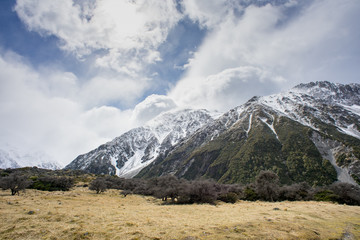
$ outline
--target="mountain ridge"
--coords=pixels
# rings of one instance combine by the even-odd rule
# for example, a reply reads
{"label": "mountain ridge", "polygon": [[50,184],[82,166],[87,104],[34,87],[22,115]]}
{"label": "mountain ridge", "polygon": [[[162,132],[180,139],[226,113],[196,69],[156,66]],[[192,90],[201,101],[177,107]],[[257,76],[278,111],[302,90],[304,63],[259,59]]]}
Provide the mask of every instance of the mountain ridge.
{"label": "mountain ridge", "polygon": [[[207,112],[204,123],[201,119],[196,120],[195,128],[185,134],[183,130],[185,126],[192,125],[185,121],[185,111],[182,120],[174,121],[170,125],[160,117],[153,121],[153,125],[137,128],[135,136],[142,135],[141,145],[147,147],[141,147],[140,152],[133,151],[135,146],[117,152],[118,156],[123,156],[126,161],[119,161],[119,157],[115,159],[104,155],[98,154],[101,149],[107,149],[109,145],[103,145],[86,155],[81,155],[65,168],[86,169],[86,159],[93,173],[114,174],[124,177],[141,177],[148,178],[170,174],[189,179],[206,178],[212,178],[220,182],[227,183],[240,182],[244,183],[251,182],[260,170],[272,170],[280,176],[280,180],[285,183],[306,181],[314,185],[323,185],[338,180],[355,184],[360,182],[360,105],[360,84],[336,84],[328,82],[314,82],[305,84],[300,84],[289,90],[281,93],[262,97],[254,97],[244,104],[234,108],[215,119]],[[132,138],[122,138],[123,135],[113,140],[113,147]],[[91,162],[91,153],[97,155]],[[186,110],[190,111],[206,111],[204,110]]]}
{"label": "mountain ridge", "polygon": [[[309,181],[313,184],[326,184],[337,179],[336,172],[331,166],[328,158],[321,155],[314,142],[312,135],[316,132],[320,132],[327,139],[338,141],[340,145],[351,145],[356,148],[351,150],[347,157],[352,160],[349,166],[341,166],[348,169],[349,174],[358,179],[359,175],[359,126],[360,116],[355,112],[344,109],[332,98],[327,98],[325,93],[318,92],[316,97],[310,96],[312,88],[324,87],[328,89],[345,89],[347,94],[347,104],[356,103],[359,96],[359,84],[352,84],[350,90],[346,85],[318,82],[307,85],[298,85],[295,92],[291,90],[283,93],[262,97],[254,97],[244,104],[231,110],[196,134],[185,142],[180,143],[178,148],[161,161],[156,161],[151,165],[140,172],[139,177],[148,177],[166,174],[174,174],[179,177],[183,177],[191,179],[202,177],[214,178],[221,182],[251,182],[256,174],[248,174],[249,170],[258,174],[258,170],[267,164],[262,158],[276,160],[262,170],[272,169],[282,176],[283,182],[290,182]],[[243,148],[251,139],[252,128],[261,132],[254,143],[263,151],[256,154],[256,148],[252,146],[252,150]],[[301,139],[308,149],[303,149],[304,154],[297,152],[291,145],[297,145],[293,138]],[[324,177],[316,180],[311,176],[317,172],[323,171]],[[304,172],[309,175],[304,178],[300,172],[293,169],[292,168],[308,169]],[[246,158],[257,158],[257,166],[251,166],[255,160],[244,161]],[[309,166],[309,161],[316,166],[316,171]],[[232,177],[242,171],[244,176]],[[267,150],[266,144],[271,145],[273,149]],[[212,140],[221,137],[221,141],[216,142]],[[347,178],[348,182],[355,183],[353,179]],[[295,133],[292,128],[302,130]],[[285,125],[292,126],[284,130]],[[306,164],[303,159],[308,159]],[[285,166],[280,162],[286,162]],[[227,169],[233,169],[230,173]],[[239,164],[245,165],[240,168]],[[268,139],[263,138],[268,135]],[[302,144],[298,144],[300,149]],[[323,159],[328,159],[324,163]],[[199,141],[202,137],[203,141]]]}
{"label": "mountain ridge", "polygon": [[78,156],[75,160],[65,167],[71,169],[80,169],[101,174],[115,174],[124,177],[133,177],[139,171],[150,163],[158,156],[163,154],[176,144],[183,138],[191,134],[203,125],[212,120],[210,113],[205,110],[179,109],[163,113],[148,122],[147,125],[133,129],[125,133],[111,141],[85,154]]}

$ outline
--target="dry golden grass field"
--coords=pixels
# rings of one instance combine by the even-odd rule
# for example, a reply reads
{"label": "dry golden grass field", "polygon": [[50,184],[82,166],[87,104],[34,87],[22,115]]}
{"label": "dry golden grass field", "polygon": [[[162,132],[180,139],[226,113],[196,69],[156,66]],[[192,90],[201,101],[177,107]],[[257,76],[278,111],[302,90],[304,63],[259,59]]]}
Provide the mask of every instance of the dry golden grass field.
{"label": "dry golden grass field", "polygon": [[111,190],[101,194],[96,194],[85,188],[78,187],[68,192],[45,192],[34,190],[27,190],[19,196],[11,196],[9,191],[0,191],[0,239],[188,239],[289,239],[360,239],[360,207],[318,202],[279,202],[275,203],[261,202],[248,202],[240,201],[235,204],[220,203],[216,205],[162,205],[161,201],[153,198],[135,195],[129,195],[125,198],[119,194],[119,191]]}

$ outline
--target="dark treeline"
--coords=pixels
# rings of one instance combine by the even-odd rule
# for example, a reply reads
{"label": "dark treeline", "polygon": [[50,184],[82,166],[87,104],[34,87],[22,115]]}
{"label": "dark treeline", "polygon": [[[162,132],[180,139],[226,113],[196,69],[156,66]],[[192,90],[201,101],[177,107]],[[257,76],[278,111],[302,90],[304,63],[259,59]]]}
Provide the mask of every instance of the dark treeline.
{"label": "dark treeline", "polygon": [[12,169],[0,170],[0,188],[5,190],[10,189],[12,195],[19,194],[19,191],[29,188],[47,191],[67,191],[74,187],[76,182],[81,182],[83,187],[88,187],[98,193],[104,192],[108,189],[116,189],[121,190],[121,194],[126,197],[129,194],[135,194],[151,196],[161,199],[166,203],[179,204],[208,203],[213,204],[218,200],[231,203],[235,203],[238,200],[257,201],[255,200],[270,201],[308,201],[312,200],[319,201],[329,201],[342,204],[355,205],[360,205],[360,187],[346,183],[336,182],[328,186],[316,187],[312,187],[306,183],[298,183],[290,185],[280,185],[279,178],[276,174],[270,171],[262,171],[256,178],[254,182],[246,185],[240,184],[220,184],[211,180],[198,180],[190,181],[183,179],[179,179],[172,175],[153,178],[151,179],[126,179],[115,176],[98,176],[90,175],[80,171],[62,170],[53,171],[36,168],[23,168],[21,169]]}
{"label": "dark treeline", "polygon": [[337,182],[328,186],[318,187],[312,187],[305,183],[300,183],[289,185],[281,186],[277,175],[270,171],[262,171],[256,178],[255,182],[246,185],[238,184],[220,184],[210,180],[200,180],[190,181],[183,179],[179,179],[174,176],[164,176],[151,179],[125,179],[113,176],[99,177],[92,182],[89,188],[99,193],[106,191],[106,189],[117,189],[122,190],[121,194],[125,196],[129,194],[138,194],[142,195],[153,196],[169,203],[178,204],[207,203],[213,204],[218,200],[226,202],[234,203],[238,200],[243,200],[254,201],[258,200],[267,201],[308,201],[312,200],[319,201],[328,201],[351,205],[360,205],[360,188],[350,184]]}
{"label": "dark treeline", "polygon": [[87,174],[82,171],[76,170],[51,170],[43,169],[35,167],[25,167],[27,168],[9,169],[0,169],[0,188],[5,190],[10,189],[12,195],[19,194],[20,190],[31,189],[35,189],[45,191],[68,191],[74,186],[75,182],[83,181],[89,178],[88,174]]}

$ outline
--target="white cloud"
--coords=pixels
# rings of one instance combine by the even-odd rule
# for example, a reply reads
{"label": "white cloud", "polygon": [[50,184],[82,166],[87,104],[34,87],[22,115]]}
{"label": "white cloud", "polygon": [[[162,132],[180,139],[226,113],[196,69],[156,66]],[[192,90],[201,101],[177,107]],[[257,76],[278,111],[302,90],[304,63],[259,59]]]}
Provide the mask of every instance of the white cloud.
{"label": "white cloud", "polygon": [[292,0],[282,5],[251,6],[251,1],[224,0],[206,1],[183,0],[181,4],[184,14],[207,31],[203,42],[189,61],[182,79],[169,91],[168,96],[151,95],[132,110],[121,110],[106,105],[112,104],[131,105],[143,96],[148,89],[157,89],[151,77],[146,75],[146,67],[162,59],[157,49],[166,39],[169,32],[183,16],[176,10],[175,0],[140,0],[136,1],[98,0],[18,0],[14,10],[30,30],[45,36],[57,36],[61,49],[75,54],[81,59],[89,58],[94,59],[94,65],[88,68],[96,73],[86,80],[69,72],[65,72],[54,67],[47,69],[43,66],[36,70],[20,56],[10,52],[0,53],[0,141],[22,147],[42,149],[63,163],[67,163],[80,154],[90,150],[131,128],[144,123],[165,111],[181,106],[215,109],[224,111],[242,103],[255,95],[267,95],[292,86],[300,82],[320,80],[341,81],[358,81],[359,69],[360,30],[358,26],[360,7],[357,0],[314,0],[305,4]]}
{"label": "white cloud", "polygon": [[232,107],[234,107],[254,96],[254,90],[255,88],[258,95],[266,95],[269,89],[275,86],[279,87],[286,81],[283,77],[275,75],[263,69],[251,66],[244,66],[240,67],[227,69],[219,73],[203,78],[186,78],[179,82],[175,89],[168,94],[175,99],[179,105],[183,106],[199,108],[205,108],[211,110],[218,110],[225,111]]}
{"label": "white cloud", "polygon": [[98,76],[91,79],[83,84],[79,93],[78,100],[88,107],[95,106],[101,106],[108,103],[121,103],[124,105],[130,105],[137,99],[142,96],[145,89],[149,86],[148,79],[144,78],[143,79],[139,78],[136,81],[132,79],[124,77],[115,78],[114,76],[108,76]]}
{"label": "white cloud", "polygon": [[87,129],[90,129],[95,132],[98,137],[100,142],[101,139],[109,140],[114,138],[118,136],[126,130],[130,129],[135,126],[130,120],[132,114],[132,110],[121,111],[117,108],[109,106],[100,106],[102,107],[93,108],[83,113],[80,117],[82,122]]}
{"label": "white cloud", "polygon": [[223,0],[212,1],[204,0],[183,0],[182,5],[184,13],[191,19],[199,23],[201,27],[211,28],[217,25],[223,21],[229,14],[233,14],[233,11],[237,10],[238,11],[242,9],[241,5],[235,1]]}
{"label": "white cloud", "polygon": [[149,96],[144,100],[135,106],[132,117],[132,122],[133,122],[141,126],[161,113],[176,108],[177,106],[173,100],[169,97],[167,96],[154,94]]}
{"label": "white cloud", "polygon": [[87,107],[98,107],[104,104],[117,104],[121,106],[132,106],[152,84],[156,84],[156,79],[151,76],[147,76],[151,64],[162,60],[157,48],[165,41],[170,30],[175,26],[182,16],[177,10],[175,0],[139,0],[135,1],[129,0],[120,1],[116,0],[35,0],[17,0],[14,9],[27,28],[44,36],[56,36],[59,40],[59,47],[65,51],[75,54],[80,60],[91,59],[87,63],[92,72],[90,79],[84,79],[80,76],[65,76],[70,80],[66,83],[62,80],[62,84],[69,84],[74,86],[63,86],[57,85],[58,89],[52,88],[51,92],[59,91],[63,88],[73,87],[71,91],[65,91],[72,100],[79,101]]}
{"label": "white cloud", "polygon": [[[289,88],[301,82],[328,80],[336,82],[347,81],[357,81],[355,72],[360,74],[360,70],[355,64],[360,60],[359,56],[354,49],[360,49],[360,30],[354,22],[359,22],[360,5],[357,0],[338,1],[334,0],[317,0],[307,4],[297,4],[293,1],[283,5],[268,4],[263,6],[250,5],[242,9],[242,14],[233,14],[227,5],[220,1],[216,2],[219,6],[209,4],[210,10],[206,8],[200,8],[202,2],[188,0],[184,2],[189,6],[187,11],[192,20],[211,26],[211,30],[207,35],[203,43],[186,66],[187,71],[184,76],[169,93],[177,103],[181,103],[214,108],[221,110],[226,110],[242,103],[253,95],[265,95]],[[352,79],[343,79],[351,68]],[[262,79],[263,73],[268,77]],[[219,15],[224,18],[218,20]],[[197,6],[190,10],[192,5]]]}
{"label": "white cloud", "polygon": [[4,143],[14,146],[25,152],[41,150],[63,164],[67,164],[79,154],[86,152],[115,137],[132,127],[130,120],[131,110],[121,111],[115,107],[84,108],[81,102],[76,102],[66,96],[66,92],[70,90],[77,91],[78,86],[74,86],[74,75],[66,72],[62,74],[58,71],[49,75],[37,72],[33,69],[19,56],[11,52],[7,52],[0,55],[0,142],[3,146]]}
{"label": "white cloud", "polygon": [[79,1],[71,0],[39,0],[35,1],[31,0],[17,0],[17,4],[14,8],[20,18],[27,26],[29,30],[37,32],[43,35],[53,35],[57,37],[61,40],[60,45],[62,49],[75,53],[79,58],[83,58],[97,50],[105,50],[106,53],[96,61],[98,66],[109,68],[126,73],[137,73],[147,64],[160,60],[157,51],[157,47],[165,40],[170,29],[177,23],[181,16],[176,9],[176,3],[172,0],[157,1],[157,0],[120,1],[116,0]]}

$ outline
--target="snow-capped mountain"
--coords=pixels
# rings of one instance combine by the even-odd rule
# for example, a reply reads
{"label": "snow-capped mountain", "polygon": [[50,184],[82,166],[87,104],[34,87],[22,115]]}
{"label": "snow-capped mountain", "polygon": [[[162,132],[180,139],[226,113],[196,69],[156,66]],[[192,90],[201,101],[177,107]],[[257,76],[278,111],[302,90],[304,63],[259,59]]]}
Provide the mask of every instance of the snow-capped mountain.
{"label": "snow-capped mountain", "polygon": [[199,110],[183,109],[181,110],[171,111],[161,114],[147,123],[147,125],[129,131],[109,142],[88,153],[79,156],[64,168],[71,169],[81,169],[92,173],[103,174],[115,174],[122,177],[132,177],[158,157],[164,157],[171,148],[177,144],[180,140],[189,136],[206,124],[213,120],[210,113],[205,110]]}
{"label": "snow-capped mountain", "polygon": [[360,84],[351,84],[347,85],[330,83],[331,82],[315,82],[317,83],[301,84],[287,92],[259,98],[259,103],[272,108],[284,115],[314,129],[318,129],[316,122],[312,121],[314,117],[324,122],[335,126],[344,133],[360,139],[360,122],[358,121],[360,112]]}
{"label": "snow-capped mountain", "polygon": [[165,159],[158,158],[139,173],[137,177],[150,177],[170,174],[191,179],[195,179],[201,177],[212,178],[224,183],[241,182],[251,182],[260,170],[270,169],[276,172],[284,183],[305,181],[317,185],[328,184],[336,180],[352,183],[360,182],[360,84],[343,85],[326,82],[315,82],[317,83],[301,84],[288,91],[270,96],[252,98],[246,103],[229,111],[214,121],[210,122],[195,133],[175,146]]}
{"label": "snow-capped mountain", "polygon": [[61,169],[62,167],[60,164],[51,159],[51,157],[42,152],[38,151],[22,151],[18,149],[7,145],[0,150],[0,168],[4,169],[8,168],[31,167],[37,167],[47,169],[53,169],[51,170]]}
{"label": "snow-capped mountain", "polygon": [[317,82],[302,84],[282,93],[261,97],[254,97],[244,104],[233,109],[218,117],[213,117],[205,110],[181,110],[162,113],[145,126],[134,129],[88,153],[79,156],[65,168],[79,169],[98,174],[114,174],[124,177],[140,177],[147,178],[170,174],[189,179],[212,178],[222,183],[251,182],[260,171],[269,169],[277,173],[283,183],[301,182],[305,181],[313,185],[329,184],[337,180],[354,184],[360,183],[360,84],[343,85],[326,82]]}
{"label": "snow-capped mountain", "polygon": [[20,166],[10,155],[8,152],[1,149],[0,150],[0,168],[4,169],[9,168],[19,168]]}

